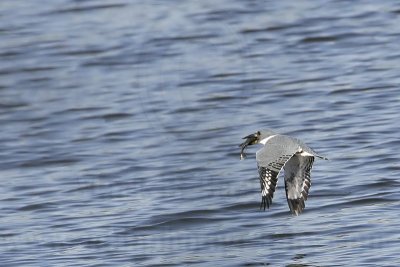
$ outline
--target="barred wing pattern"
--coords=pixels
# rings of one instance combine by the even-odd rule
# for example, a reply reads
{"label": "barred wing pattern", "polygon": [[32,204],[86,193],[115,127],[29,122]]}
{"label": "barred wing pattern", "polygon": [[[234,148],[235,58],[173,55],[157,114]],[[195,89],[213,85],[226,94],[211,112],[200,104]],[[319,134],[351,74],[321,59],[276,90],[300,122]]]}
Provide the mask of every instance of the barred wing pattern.
{"label": "barred wing pattern", "polygon": [[311,178],[310,174],[314,160],[314,156],[302,156],[299,154],[295,154],[286,164],[284,167],[285,179],[285,187],[287,200],[289,207],[291,211],[294,215],[298,215],[304,210],[309,191],[311,184]]}
{"label": "barred wing pattern", "polygon": [[271,207],[273,197],[278,180],[278,176],[280,171],[285,164],[293,155],[284,155],[279,157],[276,161],[269,163],[267,167],[263,167],[258,164],[258,169],[261,188],[262,201],[261,202],[260,209],[265,209]]}

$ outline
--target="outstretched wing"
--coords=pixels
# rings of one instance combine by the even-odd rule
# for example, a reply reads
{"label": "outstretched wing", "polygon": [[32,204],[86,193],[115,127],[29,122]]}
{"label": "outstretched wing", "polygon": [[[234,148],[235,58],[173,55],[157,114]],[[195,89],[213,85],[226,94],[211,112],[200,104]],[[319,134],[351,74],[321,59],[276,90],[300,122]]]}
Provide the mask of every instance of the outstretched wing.
{"label": "outstretched wing", "polygon": [[289,161],[285,164],[284,168],[285,178],[285,187],[287,200],[289,207],[291,211],[294,215],[298,215],[304,210],[309,191],[311,184],[311,178],[310,174],[314,160],[314,156],[302,156],[298,153],[291,157]]}
{"label": "outstretched wing", "polygon": [[[261,202],[260,209],[264,209],[269,208],[272,203],[272,199],[274,194],[278,179],[279,171],[274,171],[268,168],[260,166],[258,166],[259,177],[260,181],[261,189],[262,200]],[[283,167],[284,163],[282,163]]]}
{"label": "outstretched wing", "polygon": [[285,147],[281,146],[267,145],[257,152],[256,156],[258,168],[261,190],[262,199],[260,208],[265,210],[265,209],[270,207],[277,183],[279,173],[282,168],[288,160],[292,157],[296,150],[290,149],[289,150]]}

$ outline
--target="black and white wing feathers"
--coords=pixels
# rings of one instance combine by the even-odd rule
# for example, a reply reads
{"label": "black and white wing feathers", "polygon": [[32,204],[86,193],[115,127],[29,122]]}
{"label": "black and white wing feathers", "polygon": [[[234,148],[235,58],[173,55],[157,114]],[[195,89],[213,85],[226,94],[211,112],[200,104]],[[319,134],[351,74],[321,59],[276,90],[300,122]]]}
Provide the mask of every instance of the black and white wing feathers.
{"label": "black and white wing feathers", "polygon": [[278,179],[279,172],[285,164],[291,157],[293,155],[282,155],[274,161],[270,162],[267,166],[261,166],[261,164],[258,164],[258,169],[260,182],[262,199],[261,203],[260,208],[265,210],[271,206],[273,197],[277,183]]}
{"label": "black and white wing feathers", "polygon": [[310,174],[314,160],[314,156],[303,156],[299,153],[297,153],[284,165],[285,181],[285,187],[287,200],[289,207],[291,211],[294,215],[298,215],[304,210],[309,191],[311,184],[311,178]]}

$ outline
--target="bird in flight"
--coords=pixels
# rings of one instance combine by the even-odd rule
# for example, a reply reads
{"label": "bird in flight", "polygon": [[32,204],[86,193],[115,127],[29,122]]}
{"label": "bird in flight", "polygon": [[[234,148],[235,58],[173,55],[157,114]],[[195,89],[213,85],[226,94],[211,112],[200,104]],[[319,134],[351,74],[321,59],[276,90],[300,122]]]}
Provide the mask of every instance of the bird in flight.
{"label": "bird in flight", "polygon": [[293,215],[298,215],[303,212],[311,184],[311,178],[310,174],[315,157],[327,160],[327,158],[319,155],[313,150],[300,140],[286,135],[282,135],[270,130],[262,130],[247,136],[242,139],[246,139],[243,143],[238,146],[241,147],[240,159],[244,159],[246,155],[244,151],[248,145],[263,144],[262,148],[256,152],[256,158],[261,188],[262,199],[260,208],[265,210],[271,206],[273,197],[277,183],[279,174],[282,168],[284,169],[284,176],[286,196],[289,208]]}

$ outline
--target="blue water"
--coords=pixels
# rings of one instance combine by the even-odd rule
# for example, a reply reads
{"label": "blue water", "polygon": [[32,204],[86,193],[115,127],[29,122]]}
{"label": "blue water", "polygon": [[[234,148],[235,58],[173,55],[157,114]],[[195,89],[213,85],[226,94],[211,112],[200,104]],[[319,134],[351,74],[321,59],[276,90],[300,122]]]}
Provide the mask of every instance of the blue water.
{"label": "blue water", "polygon": [[[84,1],[62,0],[51,1],[3,0],[0,4],[0,225],[0,266],[396,266],[400,265],[399,179],[400,45],[400,4],[396,1],[210,1]],[[264,212],[258,209],[261,198],[255,158],[256,148],[249,148],[247,160],[239,161],[241,138],[265,127],[300,138],[330,161],[315,161],[312,173],[312,185],[304,213],[297,217],[291,215],[287,206],[282,178],[278,184],[272,208]]]}

